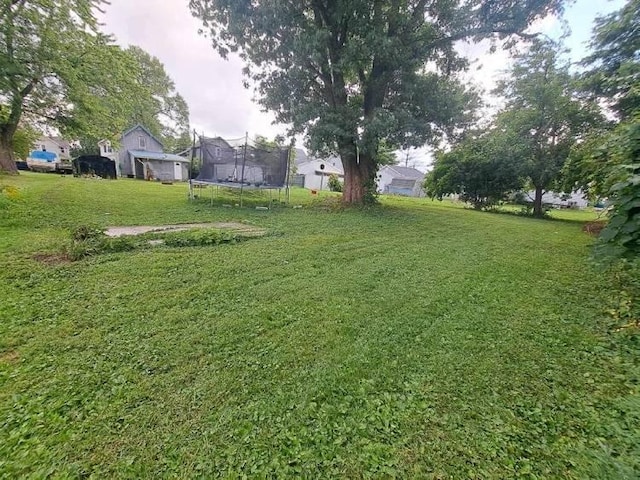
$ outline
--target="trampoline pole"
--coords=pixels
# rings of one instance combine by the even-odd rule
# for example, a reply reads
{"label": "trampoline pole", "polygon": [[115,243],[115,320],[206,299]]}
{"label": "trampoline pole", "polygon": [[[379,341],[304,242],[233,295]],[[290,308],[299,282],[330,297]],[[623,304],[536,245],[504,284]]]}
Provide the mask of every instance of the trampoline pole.
{"label": "trampoline pole", "polygon": [[293,151],[293,146],[295,141],[292,137],[291,142],[288,150],[287,161],[286,184],[286,200],[288,205],[290,202],[290,194],[291,172],[291,159]]}
{"label": "trampoline pole", "polygon": [[240,195],[240,206],[242,209],[243,205],[243,197],[245,168],[247,152],[248,134],[248,132],[246,132],[245,137],[245,141],[243,155],[243,160],[242,164],[241,177],[240,182],[241,180]]}

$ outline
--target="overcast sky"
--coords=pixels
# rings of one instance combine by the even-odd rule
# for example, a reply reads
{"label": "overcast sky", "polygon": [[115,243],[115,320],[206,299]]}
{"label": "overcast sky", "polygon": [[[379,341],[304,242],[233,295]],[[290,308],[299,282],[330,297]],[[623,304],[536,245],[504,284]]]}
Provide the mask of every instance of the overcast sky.
{"label": "overcast sky", "polygon": [[[186,0],[112,0],[102,19],[105,31],[114,35],[119,43],[124,46],[131,44],[137,45],[158,58],[164,63],[166,71],[175,82],[178,91],[185,97],[190,109],[192,127],[209,136],[219,135],[226,138],[241,138],[247,131],[251,137],[260,134],[270,137],[285,133],[286,127],[272,124],[273,116],[260,111],[260,107],[252,101],[252,91],[245,89],[242,84],[242,63],[236,56],[224,61],[212,48],[209,41],[198,33],[200,22],[191,16]],[[589,38],[594,18],[599,14],[604,14],[621,8],[625,0],[578,0],[567,12],[565,17],[569,24],[572,34],[567,41],[573,60],[579,60],[585,53],[585,44]],[[509,67],[509,58],[505,53],[487,54],[483,45],[460,45],[461,52],[478,60],[467,76],[487,90],[491,89],[500,73]],[[561,33],[561,21],[549,17],[534,28],[557,38]],[[430,161],[427,153],[421,151],[412,155],[411,163],[423,171]]]}

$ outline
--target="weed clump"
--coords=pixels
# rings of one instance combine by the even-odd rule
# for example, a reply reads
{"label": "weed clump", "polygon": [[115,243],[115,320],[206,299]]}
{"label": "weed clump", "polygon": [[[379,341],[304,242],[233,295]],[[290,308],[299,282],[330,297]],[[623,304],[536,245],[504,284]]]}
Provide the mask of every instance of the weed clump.
{"label": "weed clump", "polygon": [[76,228],[71,232],[70,241],[66,246],[65,253],[70,260],[76,261],[86,257],[107,253],[116,253],[148,248],[153,246],[184,247],[213,246],[225,243],[235,243],[248,237],[242,236],[237,233],[225,232],[214,229],[197,229],[175,232],[152,232],[141,235],[132,235],[113,237],[106,235],[103,229],[96,227],[83,225]]}

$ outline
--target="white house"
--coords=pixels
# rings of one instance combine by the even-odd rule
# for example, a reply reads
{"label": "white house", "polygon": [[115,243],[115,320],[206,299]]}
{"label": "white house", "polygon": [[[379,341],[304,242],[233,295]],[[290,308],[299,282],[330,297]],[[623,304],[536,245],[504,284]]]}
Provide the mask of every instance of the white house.
{"label": "white house", "polygon": [[380,168],[377,178],[377,189],[378,193],[391,194],[417,197],[424,196],[424,192],[422,188],[422,184],[424,180],[425,174],[414,168],[395,165],[387,165]]}
{"label": "white house", "polygon": [[329,176],[336,175],[342,182],[344,178],[344,172],[340,160],[335,157],[331,157],[324,160],[312,159],[297,165],[297,175],[303,177],[303,187],[308,189],[317,190],[329,190]]}
{"label": "white house", "polygon": [[116,161],[118,157],[118,151],[112,146],[112,142],[108,140],[102,140],[98,142],[99,152],[100,150],[100,156],[102,156],[110,159]]}
{"label": "white house", "polygon": [[70,142],[60,137],[42,137],[33,144],[33,149],[26,160],[29,168],[35,171],[56,171],[71,170],[71,157],[70,152],[71,146]]}
{"label": "white house", "polygon": [[[544,193],[542,197],[542,203],[548,205],[558,208],[578,208],[580,209],[588,207],[588,201],[583,192],[581,190],[567,194],[549,191]],[[535,191],[531,191],[527,192],[524,192],[525,200],[532,203],[535,198]]]}

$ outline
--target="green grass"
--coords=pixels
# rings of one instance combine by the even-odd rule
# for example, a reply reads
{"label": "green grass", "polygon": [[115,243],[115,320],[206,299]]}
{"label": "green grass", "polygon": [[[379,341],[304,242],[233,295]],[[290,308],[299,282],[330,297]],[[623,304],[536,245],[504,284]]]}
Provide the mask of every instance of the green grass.
{"label": "green grass", "polygon": [[[640,401],[638,393],[638,337],[632,332],[613,333],[604,310],[608,301],[607,280],[593,272],[587,260],[592,240],[577,221],[554,222],[476,212],[429,200],[385,198],[380,209],[339,211],[312,204],[308,191],[294,190],[292,205],[305,205],[299,209],[280,207],[269,211],[211,206],[208,197],[189,203],[185,185],[163,185],[129,180],[99,181],[47,175],[27,174],[0,180],[17,186],[19,195],[0,204],[0,477],[190,478],[194,477],[409,478],[637,478],[640,474]],[[237,220],[265,228],[273,235],[235,244],[138,250],[99,255],[71,263],[42,263],[34,254],[56,254],[77,227]],[[222,197],[215,204],[235,204],[234,197]],[[252,198],[248,205],[262,204],[263,198]]]}

